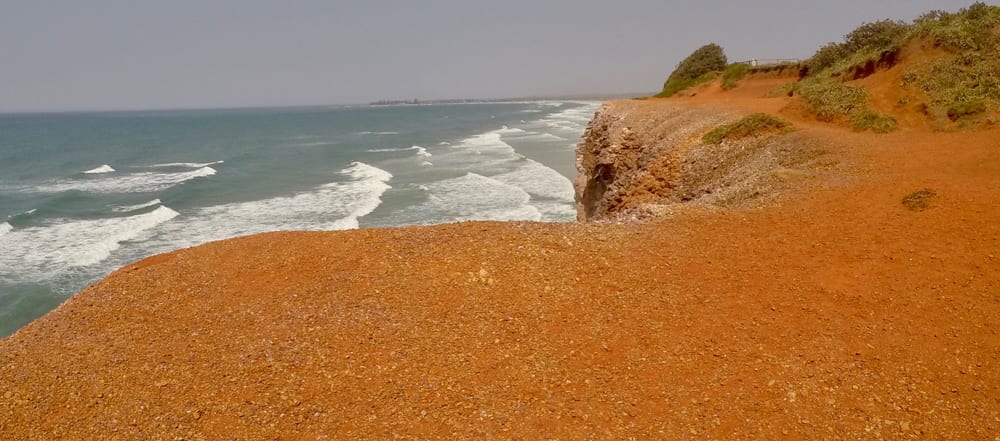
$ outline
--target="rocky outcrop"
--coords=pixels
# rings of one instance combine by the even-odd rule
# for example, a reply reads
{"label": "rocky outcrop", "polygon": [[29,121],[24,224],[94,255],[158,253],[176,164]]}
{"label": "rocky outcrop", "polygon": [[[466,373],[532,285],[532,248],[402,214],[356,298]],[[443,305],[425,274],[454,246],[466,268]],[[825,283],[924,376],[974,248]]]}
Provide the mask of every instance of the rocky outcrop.
{"label": "rocky outcrop", "polygon": [[578,220],[585,221],[646,219],[670,212],[680,204],[714,207],[738,205],[763,200],[774,195],[787,181],[811,175],[822,152],[811,139],[801,133],[728,141],[720,145],[707,145],[701,141],[702,135],[717,126],[734,121],[743,115],[735,111],[701,107],[695,108],[668,101],[629,101],[610,101],[600,108],[577,146],[577,177],[574,183],[576,194]]}

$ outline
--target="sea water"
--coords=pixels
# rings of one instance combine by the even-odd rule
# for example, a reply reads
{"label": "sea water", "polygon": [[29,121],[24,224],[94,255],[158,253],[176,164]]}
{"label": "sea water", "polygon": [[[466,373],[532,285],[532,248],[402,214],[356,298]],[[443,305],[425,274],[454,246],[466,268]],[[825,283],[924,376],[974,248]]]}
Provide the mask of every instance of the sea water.
{"label": "sea water", "polygon": [[0,115],[0,337],[9,334],[117,268],[147,256],[221,239],[274,230],[328,230],[444,223],[471,220],[572,221],[575,217],[571,180],[575,173],[573,148],[598,104],[590,102],[543,101],[539,102],[438,105],[371,106]]}

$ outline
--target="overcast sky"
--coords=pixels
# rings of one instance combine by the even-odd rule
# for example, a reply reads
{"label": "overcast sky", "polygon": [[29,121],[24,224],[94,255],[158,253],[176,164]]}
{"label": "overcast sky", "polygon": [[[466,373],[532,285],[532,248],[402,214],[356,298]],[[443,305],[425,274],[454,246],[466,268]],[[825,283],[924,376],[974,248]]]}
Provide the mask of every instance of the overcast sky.
{"label": "overcast sky", "polygon": [[295,1],[130,0],[0,1],[0,111],[221,107],[358,103],[381,99],[545,96],[656,91],[674,66],[694,49],[711,41],[722,45],[731,61],[759,58],[806,58],[822,43],[837,40],[860,23],[885,18],[910,20],[930,9],[956,10],[973,2],[941,0],[760,0],[754,1],[576,0]]}

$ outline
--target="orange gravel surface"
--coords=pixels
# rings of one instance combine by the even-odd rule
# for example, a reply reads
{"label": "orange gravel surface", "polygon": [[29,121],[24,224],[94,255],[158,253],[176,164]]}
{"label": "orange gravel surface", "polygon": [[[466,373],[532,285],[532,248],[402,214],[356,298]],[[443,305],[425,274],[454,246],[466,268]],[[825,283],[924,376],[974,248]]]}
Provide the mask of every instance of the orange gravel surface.
{"label": "orange gravel surface", "polygon": [[[887,135],[861,134],[796,119],[799,130],[830,142],[830,155],[858,166],[848,183],[804,189],[761,208],[692,212],[642,224],[465,223],[427,227],[311,233],[281,232],[217,242],[148,259],[123,268],[0,343],[0,438],[7,440],[89,439],[258,439],[265,440],[384,439],[998,439],[1000,419],[1000,132],[934,133],[913,129]],[[734,96],[732,103],[706,96],[680,102],[755,110],[752,99]],[[902,198],[925,187],[935,192],[922,212],[905,208]],[[780,100],[760,100],[760,109],[778,111]],[[641,103],[655,110],[658,100]]]}

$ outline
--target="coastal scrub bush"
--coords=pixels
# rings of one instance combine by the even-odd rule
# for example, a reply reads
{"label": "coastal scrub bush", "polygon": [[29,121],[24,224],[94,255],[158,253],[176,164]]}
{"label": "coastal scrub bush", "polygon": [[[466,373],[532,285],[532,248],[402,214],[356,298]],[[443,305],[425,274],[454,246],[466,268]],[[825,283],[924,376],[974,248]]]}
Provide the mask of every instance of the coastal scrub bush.
{"label": "coastal scrub bush", "polygon": [[805,62],[808,74],[813,75],[817,74],[832,66],[842,59],[849,55],[845,45],[840,43],[830,42],[818,49],[816,53]]}
{"label": "coastal scrub bush", "polygon": [[738,81],[742,79],[746,75],[750,67],[747,63],[734,63],[727,66],[721,75],[722,79],[722,90],[729,90],[735,88]]}
{"label": "coastal scrub bush", "polygon": [[732,123],[719,126],[702,136],[703,143],[716,145],[721,143],[726,140],[740,139],[752,136],[760,136],[769,133],[789,131],[791,127],[789,123],[776,117],[763,113],[755,113]]}
{"label": "coastal scrub bush", "polygon": [[888,133],[897,129],[898,125],[897,121],[891,116],[868,109],[864,109],[855,113],[851,117],[851,123],[854,130],[859,131],[871,130],[877,133]]}
{"label": "coastal scrub bush", "polygon": [[952,121],[957,121],[963,118],[985,113],[987,109],[986,103],[982,101],[974,101],[972,102],[966,102],[956,103],[947,109],[947,116]]}
{"label": "coastal scrub bush", "polygon": [[712,43],[701,47],[679,63],[675,70],[671,73],[664,85],[663,90],[656,97],[669,97],[681,90],[709,81],[715,77],[717,72],[724,70],[727,65],[727,60],[722,48],[716,44]]}
{"label": "coastal scrub bush", "polygon": [[874,22],[865,23],[849,33],[844,38],[845,49],[850,53],[862,51],[880,51],[893,49],[903,40],[907,37],[912,27],[902,21],[886,20],[882,20]]}
{"label": "coastal scrub bush", "polygon": [[804,100],[808,109],[814,113],[819,120],[829,122],[840,116],[848,116],[865,108],[868,100],[868,93],[861,87],[845,84],[835,80],[814,78],[801,81],[797,90]]}
{"label": "coastal scrub bush", "polygon": [[930,39],[936,45],[955,51],[974,51],[995,49],[1000,37],[995,31],[1000,21],[1000,7],[987,5],[982,2],[977,2],[968,7],[953,14],[941,11],[932,11],[923,15],[915,21],[918,35]]}
{"label": "coastal scrub bush", "polygon": [[949,50],[955,56],[942,58],[912,67],[904,76],[904,84],[918,88],[928,96],[929,113],[943,120],[969,122],[990,111],[1000,110],[1000,7],[978,2],[956,13],[933,11],[923,15],[915,21],[918,36],[930,40],[935,45]]}

